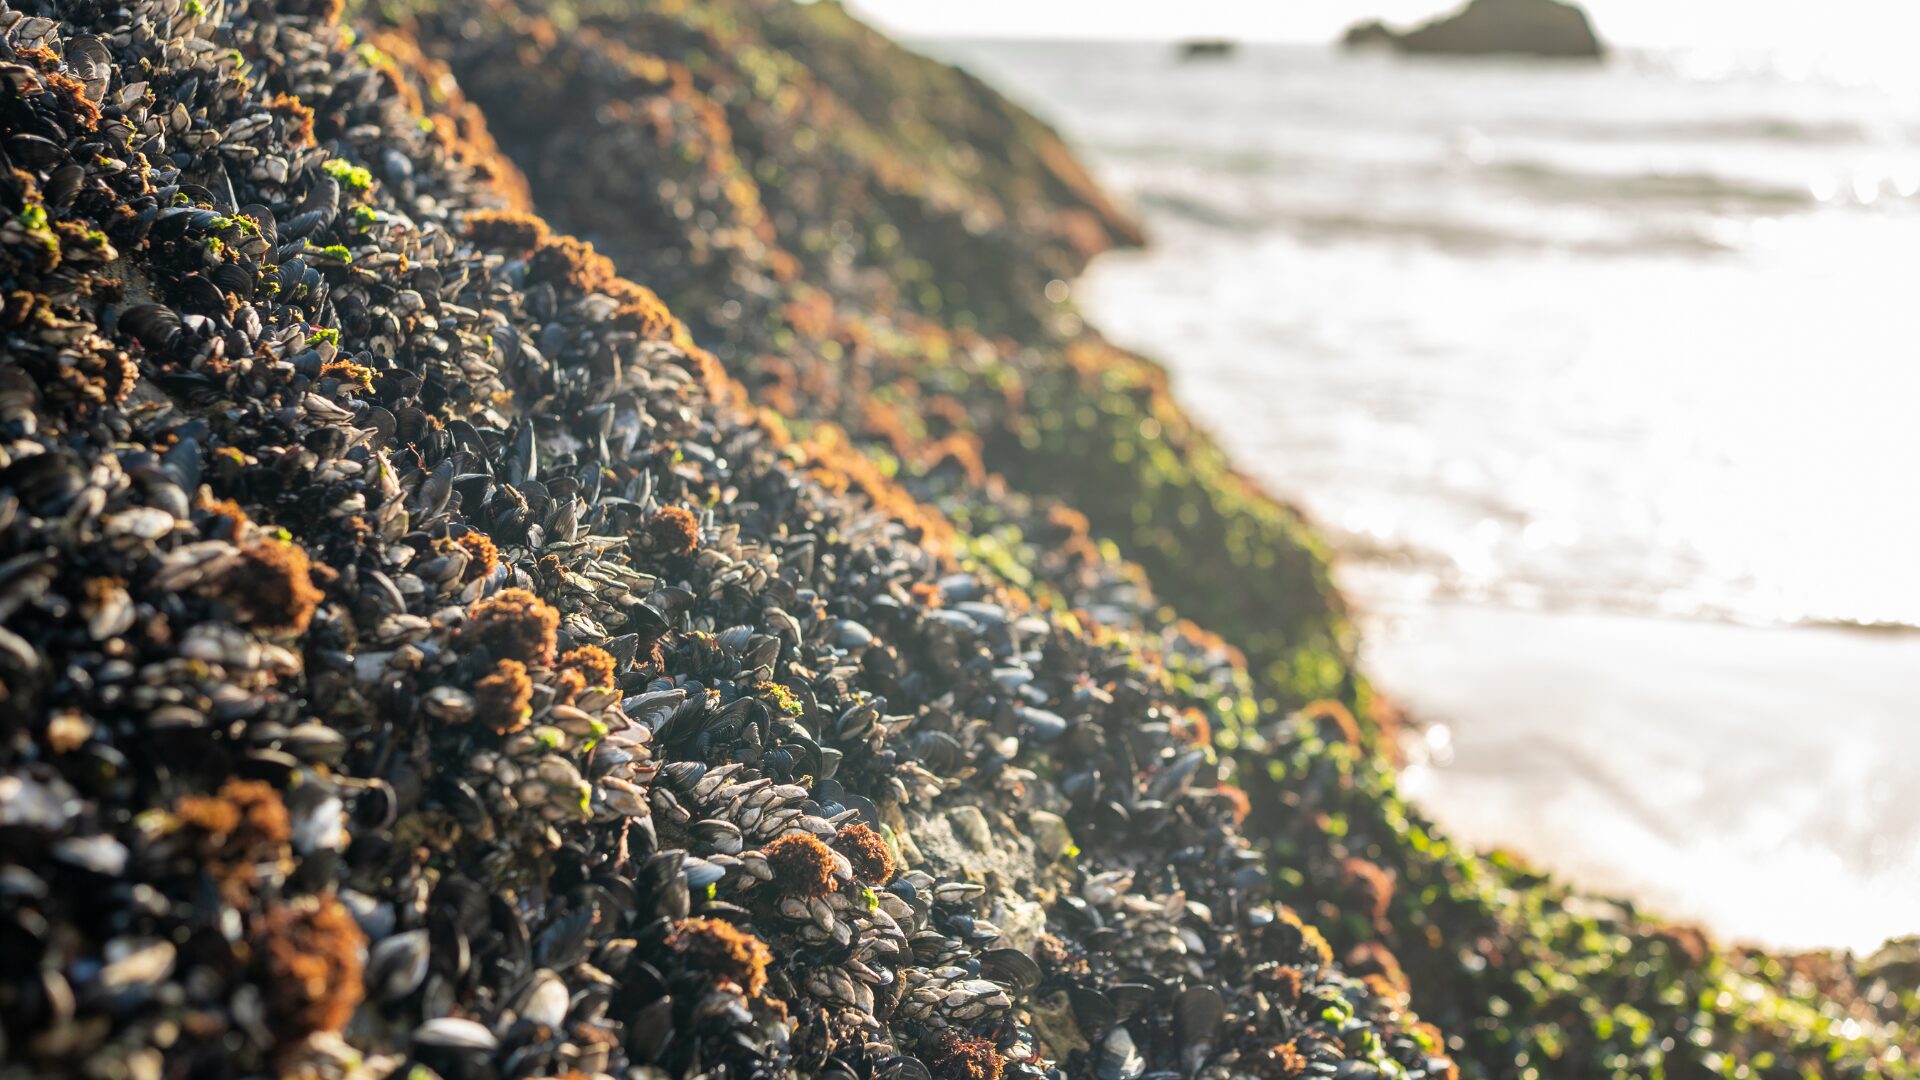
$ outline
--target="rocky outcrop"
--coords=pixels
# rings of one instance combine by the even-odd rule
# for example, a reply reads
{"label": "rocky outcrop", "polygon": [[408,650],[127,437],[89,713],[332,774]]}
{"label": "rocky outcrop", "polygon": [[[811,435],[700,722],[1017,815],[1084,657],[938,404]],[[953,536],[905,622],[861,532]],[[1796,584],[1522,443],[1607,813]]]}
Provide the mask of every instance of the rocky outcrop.
{"label": "rocky outcrop", "polygon": [[[1076,1076],[1523,1075],[1897,1075],[1917,1054],[1897,965],[1865,972],[1740,955],[1453,846],[1397,797],[1310,533],[1234,473],[1176,406],[1157,367],[1101,342],[1047,286],[1133,233],[1050,131],[967,75],[900,50],[832,5],[752,2],[393,5],[343,28],[330,3],[25,3],[0,24],[0,886],[0,1075],[197,1076],[829,1076],[836,1080]],[[601,245],[598,251],[527,213],[529,200]]]}
{"label": "rocky outcrop", "polygon": [[[787,0],[713,0],[693,6],[587,5],[564,30],[543,0],[497,0],[441,7],[408,0],[393,16],[489,113],[494,134],[528,173],[543,212],[651,282],[764,404],[811,433],[828,423],[879,459],[918,498],[982,525],[996,562],[1007,543],[1023,548],[1015,561],[1066,564],[1028,584],[1060,596],[1070,608],[1103,609],[1118,592],[1138,592],[1136,566],[1178,613],[1243,654],[1281,707],[1362,694],[1351,666],[1352,635],[1321,546],[1298,513],[1248,482],[1173,400],[1165,373],[1153,362],[1110,345],[1081,321],[1059,291],[1093,255],[1139,235],[1047,126],[967,73],[902,50],[831,4],[797,5]],[[991,486],[1031,500],[1025,513],[975,494]]]}
{"label": "rocky outcrop", "polygon": [[144,1],[0,11],[0,619],[0,1076],[433,1078],[822,1076],[840,1080],[1036,1080],[1061,1074],[1307,1075],[1363,1067],[1416,1080],[1452,1074],[1444,1038],[1409,1015],[1392,985],[1347,975],[1320,933],[1272,897],[1273,873],[1237,826],[1243,804],[1201,714],[1221,689],[964,563],[956,529],[853,456],[794,442],[656,298],[589,246],[523,211],[457,87],[419,58],[337,26],[332,5]]}
{"label": "rocky outcrop", "polygon": [[1473,0],[1462,10],[1400,33],[1375,20],[1358,24],[1346,33],[1342,43],[1349,48],[1390,47],[1402,53],[1434,55],[1477,55],[1510,54],[1553,58],[1594,59],[1604,56],[1606,49],[1594,30],[1587,14],[1579,7],[1563,0]]}

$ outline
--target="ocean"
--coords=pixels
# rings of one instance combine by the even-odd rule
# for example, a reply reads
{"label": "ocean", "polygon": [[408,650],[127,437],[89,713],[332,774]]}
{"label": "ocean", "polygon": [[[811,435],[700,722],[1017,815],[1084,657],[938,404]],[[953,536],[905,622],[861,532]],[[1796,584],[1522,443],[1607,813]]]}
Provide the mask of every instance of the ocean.
{"label": "ocean", "polygon": [[1183,62],[1164,44],[948,42],[921,44],[972,69],[1053,121],[1149,229],[1148,249],[1104,256],[1074,288],[1074,302],[1109,337],[1165,362],[1181,400],[1267,489],[1304,507],[1337,552],[1339,580],[1365,616],[1368,672],[1417,722],[1404,787],[1458,837],[1518,851],[1587,887],[1627,895],[1728,937],[1779,947],[1872,947],[1891,934],[1920,933],[1920,825],[1910,797],[1920,781],[1920,303],[1913,291],[1920,241],[1920,87],[1756,55],[1622,52],[1604,65],[1407,59],[1298,46],[1249,46],[1223,61]]}

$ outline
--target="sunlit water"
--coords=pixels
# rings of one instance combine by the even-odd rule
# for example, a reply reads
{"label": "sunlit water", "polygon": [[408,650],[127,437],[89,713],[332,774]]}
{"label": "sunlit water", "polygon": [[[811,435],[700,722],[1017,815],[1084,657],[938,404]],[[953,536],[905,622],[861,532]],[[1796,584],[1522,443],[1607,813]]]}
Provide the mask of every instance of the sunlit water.
{"label": "sunlit water", "polygon": [[1352,59],[1321,48],[1254,48],[1224,62],[1181,64],[1161,46],[968,44],[939,47],[1014,91],[1061,125],[1150,228],[1152,247],[1101,260],[1074,297],[1104,331],[1167,362],[1183,400],[1269,488],[1306,506],[1342,555],[1341,580],[1373,615],[1372,674],[1418,717],[1445,725],[1407,785],[1456,832],[1478,843],[1512,845],[1597,887],[1622,889],[1729,934],[1783,944],[1866,946],[1889,934],[1920,931],[1920,835],[1909,824],[1920,758],[1920,636],[1807,629],[1818,623],[1920,625],[1920,97],[1868,78],[1695,56],[1626,55],[1603,67]]}

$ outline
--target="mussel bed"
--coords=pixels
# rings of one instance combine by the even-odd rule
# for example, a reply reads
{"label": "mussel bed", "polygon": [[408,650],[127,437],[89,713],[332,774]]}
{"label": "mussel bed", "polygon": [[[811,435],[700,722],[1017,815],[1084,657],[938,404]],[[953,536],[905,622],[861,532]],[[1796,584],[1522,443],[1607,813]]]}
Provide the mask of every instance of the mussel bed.
{"label": "mussel bed", "polygon": [[468,132],[435,121],[384,55],[358,44],[329,1],[0,4],[0,863],[0,1075],[123,1077],[830,1076],[847,1080],[1452,1075],[1442,1038],[1405,1012],[1403,987],[1345,973],[1317,931],[1271,897],[1272,874],[1238,828],[1239,803],[1163,668],[1077,620],[1038,608],[926,543],[930,519],[832,470],[742,403],[742,391],[651,294],[573,238],[496,227],[523,199]]}

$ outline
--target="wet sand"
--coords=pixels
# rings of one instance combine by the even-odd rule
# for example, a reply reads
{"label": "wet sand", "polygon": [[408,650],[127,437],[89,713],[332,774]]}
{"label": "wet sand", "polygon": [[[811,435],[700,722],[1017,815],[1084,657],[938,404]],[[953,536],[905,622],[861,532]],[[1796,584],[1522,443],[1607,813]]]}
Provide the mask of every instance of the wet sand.
{"label": "wet sand", "polygon": [[1406,790],[1461,841],[1516,850],[1587,888],[1631,897],[1668,916],[1702,922],[1721,937],[1777,947],[1840,947],[1869,952],[1888,937],[1920,930],[1920,634],[1797,628],[1769,629],[1619,616],[1542,614],[1438,604],[1374,618],[1365,658],[1377,684],[1433,730],[1403,779]]}

